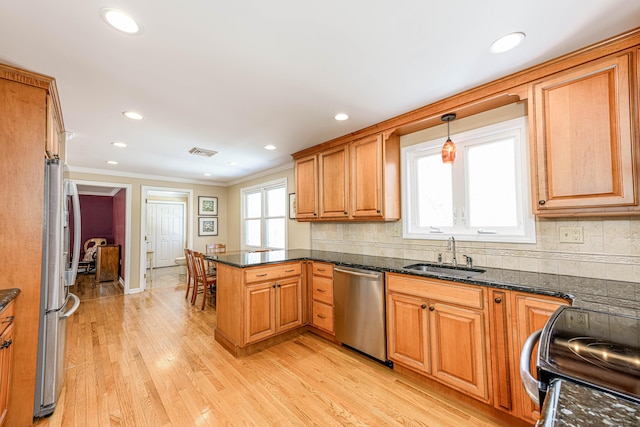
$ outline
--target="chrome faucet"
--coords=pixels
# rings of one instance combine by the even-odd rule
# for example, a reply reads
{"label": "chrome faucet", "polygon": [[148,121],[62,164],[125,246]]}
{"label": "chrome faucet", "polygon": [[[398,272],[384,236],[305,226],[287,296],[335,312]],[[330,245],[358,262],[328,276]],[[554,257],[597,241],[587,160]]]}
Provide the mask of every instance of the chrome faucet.
{"label": "chrome faucet", "polygon": [[455,239],[452,235],[448,240],[447,245],[447,250],[452,250],[452,256],[453,254],[452,263],[453,266],[457,266],[456,249]]}

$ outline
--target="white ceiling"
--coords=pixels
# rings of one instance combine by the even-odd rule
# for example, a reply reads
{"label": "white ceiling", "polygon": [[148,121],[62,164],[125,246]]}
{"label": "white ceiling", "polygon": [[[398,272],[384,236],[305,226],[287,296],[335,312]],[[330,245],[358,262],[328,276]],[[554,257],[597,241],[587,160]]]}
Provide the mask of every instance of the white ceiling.
{"label": "white ceiling", "polygon": [[[89,0],[16,0],[3,2],[0,11],[0,61],[57,78],[66,129],[76,136],[68,143],[68,164],[75,170],[95,169],[114,174],[141,174],[225,185],[249,175],[288,164],[293,152],[354,131],[623,32],[640,25],[640,0],[495,0],[488,2],[473,0],[428,1],[424,0],[335,0],[313,1],[287,0],[184,0],[95,1]],[[127,36],[105,25],[98,12],[105,7],[121,9],[131,14],[144,28],[143,35]],[[488,47],[497,37],[513,31],[524,31],[528,37],[518,49],[498,55],[489,54]],[[191,156],[187,151],[195,146],[219,152],[212,158]],[[124,110],[137,110],[146,117],[142,122],[133,122],[120,115]],[[337,112],[347,112],[351,118],[343,123],[332,119]],[[127,149],[114,148],[112,141],[127,142]],[[268,143],[279,147],[274,152],[262,149]],[[107,165],[105,160],[118,160],[118,166]]]}

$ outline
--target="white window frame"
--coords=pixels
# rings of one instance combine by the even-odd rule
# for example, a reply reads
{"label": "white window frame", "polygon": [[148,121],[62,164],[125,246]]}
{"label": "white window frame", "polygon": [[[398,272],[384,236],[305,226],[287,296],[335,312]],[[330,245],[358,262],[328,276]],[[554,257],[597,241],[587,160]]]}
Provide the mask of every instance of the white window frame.
{"label": "white window frame", "polygon": [[[240,245],[242,250],[250,250],[273,249],[280,250],[288,248],[288,203],[286,195],[288,194],[287,189],[287,179],[284,178],[267,182],[240,189],[241,209],[241,240]],[[285,194],[283,210],[284,228],[285,235],[284,238],[284,248],[275,248],[266,246],[267,239],[266,230],[266,220],[279,217],[266,217],[266,191],[271,189],[283,187]],[[261,221],[261,246],[251,246],[246,244],[245,221],[246,194],[260,192],[262,201],[261,206],[262,210],[260,219]]]}
{"label": "white window frame", "polygon": [[[418,208],[414,192],[416,176],[416,161],[421,157],[440,151],[445,138],[420,143],[402,148],[402,185],[403,239],[414,239],[445,240],[452,236],[459,240],[468,241],[491,242],[536,243],[535,226],[535,218],[532,213],[530,203],[528,144],[528,133],[526,117],[521,117],[450,136],[457,146],[458,156],[455,161],[459,172],[464,174],[463,185],[453,188],[453,195],[455,214],[454,225],[450,227],[428,228],[417,226]],[[512,136],[516,142],[514,152],[516,167],[516,188],[518,227],[497,227],[489,229],[473,228],[468,225],[468,215],[469,198],[466,192],[468,187],[467,180],[469,179],[464,161],[468,147],[490,141]]]}

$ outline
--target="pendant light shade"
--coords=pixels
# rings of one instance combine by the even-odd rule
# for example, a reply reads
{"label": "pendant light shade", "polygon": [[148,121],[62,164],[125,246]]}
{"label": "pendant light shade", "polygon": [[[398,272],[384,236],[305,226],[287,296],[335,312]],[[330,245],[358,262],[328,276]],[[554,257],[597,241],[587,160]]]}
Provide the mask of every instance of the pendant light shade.
{"label": "pendant light shade", "polygon": [[456,156],[456,148],[455,143],[451,140],[450,135],[450,127],[449,123],[456,118],[456,114],[446,114],[441,117],[441,120],[447,122],[447,139],[442,148],[441,154],[443,163],[447,164],[454,163]]}

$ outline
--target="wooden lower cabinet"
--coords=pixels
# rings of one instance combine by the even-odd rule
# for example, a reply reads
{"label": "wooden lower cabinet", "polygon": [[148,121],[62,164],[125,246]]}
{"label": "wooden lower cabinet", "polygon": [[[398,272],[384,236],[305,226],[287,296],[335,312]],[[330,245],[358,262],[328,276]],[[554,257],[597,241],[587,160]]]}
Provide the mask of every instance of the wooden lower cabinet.
{"label": "wooden lower cabinet", "polygon": [[[461,392],[512,416],[532,424],[539,418],[539,411],[523,389],[519,375],[519,359],[522,346],[531,333],[542,328],[556,309],[569,303],[560,298],[501,289],[469,285],[407,275],[387,273],[387,327],[389,359],[402,366]],[[532,372],[535,377],[535,360],[532,359]]]}
{"label": "wooden lower cabinet", "polygon": [[311,307],[311,317],[310,322],[313,327],[320,329],[331,334],[335,334],[334,325],[333,281],[333,264],[316,262],[312,262],[311,267],[312,271],[310,283]]}
{"label": "wooden lower cabinet", "polygon": [[301,262],[288,262],[247,268],[237,268],[218,262],[216,294],[217,320],[215,339],[236,356],[243,354],[250,354],[249,347],[255,350],[253,344],[274,337],[302,326],[304,322],[305,310],[303,304],[303,271]]}
{"label": "wooden lower cabinet", "polygon": [[[535,331],[542,328],[556,309],[563,305],[568,305],[567,301],[559,298],[497,289],[491,289],[490,294],[490,311],[493,384],[493,397],[494,407],[524,420],[532,423],[538,420],[540,415],[539,408],[535,406],[524,390],[519,373],[519,364],[520,352],[528,336]],[[531,371],[535,378],[535,358],[536,350],[531,362]]]}
{"label": "wooden lower cabinet", "polygon": [[245,332],[246,330],[245,343],[252,343],[302,325],[302,308],[301,277],[297,276],[283,279],[273,282],[254,284],[247,286],[245,291],[246,311]]}
{"label": "wooden lower cabinet", "polygon": [[0,313],[0,404],[0,426],[4,426],[9,408],[9,392],[11,384],[12,365],[13,361],[14,321],[14,302],[10,302]]}
{"label": "wooden lower cabinet", "polygon": [[[399,275],[389,274],[387,284],[389,290],[387,298],[388,349],[389,357],[394,362],[418,371],[464,393],[487,402],[489,398],[487,363],[488,358],[485,342],[486,321],[487,317],[482,289],[431,279],[410,278]],[[461,306],[456,295],[463,295],[473,302],[471,306]],[[430,292],[439,299],[429,297]],[[451,299],[443,302],[440,298]]]}
{"label": "wooden lower cabinet", "polygon": [[387,298],[388,349],[388,357],[395,362],[428,374],[432,372],[429,353],[429,318],[426,303],[423,299],[400,294],[389,294]]}
{"label": "wooden lower cabinet", "polygon": [[[511,296],[511,307],[512,311],[511,326],[513,333],[513,359],[514,373],[512,382],[516,400],[515,407],[516,415],[523,419],[534,422],[540,418],[540,408],[533,403],[523,388],[519,373],[519,360],[521,350],[527,338],[535,331],[543,328],[547,321],[556,310],[563,305],[569,305],[566,301],[558,298],[539,296],[530,294],[513,292]],[[535,366],[536,362],[537,344],[533,351],[530,365],[532,376],[537,377]]]}

